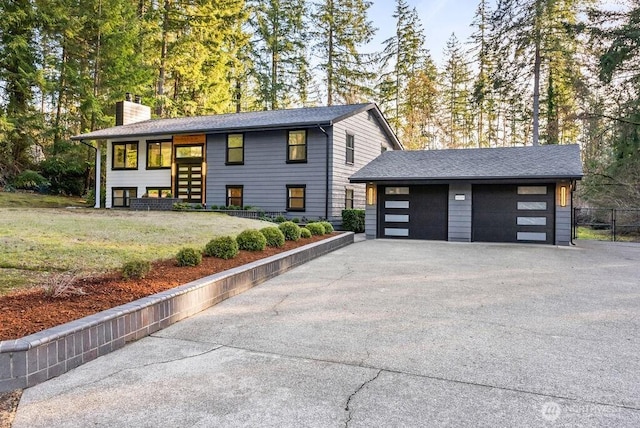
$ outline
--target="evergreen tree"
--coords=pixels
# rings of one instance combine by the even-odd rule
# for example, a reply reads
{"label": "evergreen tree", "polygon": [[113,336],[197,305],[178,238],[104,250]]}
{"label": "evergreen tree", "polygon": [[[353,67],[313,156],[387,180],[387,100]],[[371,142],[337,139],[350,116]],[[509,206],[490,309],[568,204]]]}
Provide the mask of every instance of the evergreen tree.
{"label": "evergreen tree", "polygon": [[251,21],[254,32],[253,50],[252,54],[254,67],[253,72],[258,84],[258,101],[263,108],[276,109],[290,106],[294,104],[305,104],[307,100],[307,95],[310,76],[306,48],[308,37],[306,29],[307,7],[304,0],[285,1],[281,0],[253,0],[252,16]]}
{"label": "evergreen tree", "polygon": [[469,103],[471,88],[471,74],[468,61],[456,36],[452,34],[447,42],[444,53],[445,57],[445,66],[442,74],[441,89],[444,116],[443,122],[445,141],[448,148],[470,147],[472,140],[472,117],[469,107]]}
{"label": "evergreen tree", "polygon": [[36,65],[37,55],[34,37],[36,29],[37,13],[31,1],[26,0],[0,0],[0,74],[0,81],[4,85],[2,105],[5,116],[2,120],[2,131],[0,145],[0,153],[4,154],[0,162],[0,169],[7,170],[11,173],[15,173],[30,164],[29,149],[38,142],[39,118],[33,106],[34,91],[40,81],[40,74]]}
{"label": "evergreen tree", "polygon": [[571,101],[575,96],[575,85],[578,80],[579,70],[573,59],[576,53],[576,42],[567,28],[575,21],[584,0],[499,0],[492,16],[493,32],[493,46],[498,56],[506,60],[505,66],[495,71],[501,75],[499,80],[504,81],[515,79],[522,85],[530,79],[533,83],[528,92],[531,94],[531,105],[532,143],[538,145],[540,138],[541,95],[546,87],[546,132],[545,139],[547,143],[556,143],[562,140],[570,140],[576,135],[576,126],[572,123],[563,124],[565,129],[560,130],[563,119],[569,122],[571,117],[575,117],[575,106]]}
{"label": "evergreen tree", "polygon": [[393,16],[396,20],[396,34],[383,42],[384,47],[381,59],[383,70],[379,90],[384,100],[383,108],[387,118],[396,132],[406,123],[406,109],[412,110],[411,106],[406,106],[406,103],[411,101],[407,90],[410,79],[416,76],[416,72],[424,68],[426,62],[431,61],[424,47],[424,33],[416,9],[410,7],[405,0],[396,0],[396,7]]}
{"label": "evergreen tree", "polygon": [[370,82],[375,74],[368,70],[372,66],[369,56],[363,54],[360,50],[363,45],[370,42],[375,32],[371,22],[367,20],[367,11],[372,2],[365,0],[323,0],[315,3],[314,15],[316,20],[314,23],[317,29],[313,34],[316,42],[315,49],[320,60],[319,67],[323,71],[327,95],[327,105],[331,105],[335,102],[344,102],[349,103],[361,101],[370,94]]}

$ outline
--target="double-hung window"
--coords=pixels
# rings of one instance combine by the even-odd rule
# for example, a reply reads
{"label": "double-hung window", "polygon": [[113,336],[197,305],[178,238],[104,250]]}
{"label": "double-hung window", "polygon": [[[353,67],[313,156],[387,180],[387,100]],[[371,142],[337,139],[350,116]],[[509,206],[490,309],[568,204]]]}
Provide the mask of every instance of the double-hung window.
{"label": "double-hung window", "polygon": [[244,164],[244,134],[227,134],[226,153],[226,165],[240,165]]}
{"label": "double-hung window", "polygon": [[134,142],[116,142],[112,143],[112,169],[116,170],[119,169],[137,169],[138,165],[138,141]]}
{"label": "double-hung window", "polygon": [[352,189],[347,189],[349,188],[345,189],[345,209],[353,209],[354,205],[354,190]]}
{"label": "double-hung window", "polygon": [[287,185],[287,205],[286,207],[287,211],[305,211],[306,203],[306,185]]}
{"label": "double-hung window", "polygon": [[298,162],[302,163],[307,162],[307,134],[306,130],[294,130],[288,131],[287,148],[287,163],[294,163]]}
{"label": "double-hung window", "polygon": [[226,188],[226,206],[230,206],[243,207],[243,185],[227,185]]}
{"label": "double-hung window", "polygon": [[355,138],[353,134],[347,134],[346,139],[346,153],[345,157],[346,159],[346,163],[349,164],[354,165]]}
{"label": "double-hung window", "polygon": [[112,188],[112,207],[129,207],[131,198],[137,198],[137,188]]}
{"label": "double-hung window", "polygon": [[171,168],[172,144],[172,140],[155,140],[153,141],[147,141],[147,169],[156,169]]}

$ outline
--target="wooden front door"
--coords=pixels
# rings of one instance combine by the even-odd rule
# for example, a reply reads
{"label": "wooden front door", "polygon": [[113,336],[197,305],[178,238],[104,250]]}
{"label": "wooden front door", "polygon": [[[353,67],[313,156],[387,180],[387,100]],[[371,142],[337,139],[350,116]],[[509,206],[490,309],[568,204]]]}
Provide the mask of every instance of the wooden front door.
{"label": "wooden front door", "polygon": [[176,170],[173,184],[173,188],[176,196],[186,202],[193,203],[203,203],[204,199],[206,171],[204,171],[205,166],[204,159],[204,144],[183,144],[175,146],[174,151],[175,166]]}
{"label": "wooden front door", "polygon": [[202,203],[203,191],[204,187],[202,169],[202,163],[177,163],[177,176],[176,183],[177,197],[187,202],[194,203]]}

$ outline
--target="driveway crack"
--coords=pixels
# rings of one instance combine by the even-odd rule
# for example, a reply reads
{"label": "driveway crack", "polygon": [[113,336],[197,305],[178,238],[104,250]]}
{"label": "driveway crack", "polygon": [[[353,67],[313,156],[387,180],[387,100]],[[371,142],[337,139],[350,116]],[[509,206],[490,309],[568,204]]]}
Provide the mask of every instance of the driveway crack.
{"label": "driveway crack", "polygon": [[345,422],[345,428],[348,428],[349,424],[351,421],[353,414],[352,410],[350,407],[351,401],[365,386],[374,381],[379,377],[383,370],[379,369],[375,375],[371,378],[361,384],[348,398],[344,410],[348,412],[347,418]]}
{"label": "driveway crack", "polygon": [[274,305],[273,306],[271,309],[275,314],[277,316],[280,314],[277,308],[280,305],[290,296],[290,294],[286,294],[281,300]]}

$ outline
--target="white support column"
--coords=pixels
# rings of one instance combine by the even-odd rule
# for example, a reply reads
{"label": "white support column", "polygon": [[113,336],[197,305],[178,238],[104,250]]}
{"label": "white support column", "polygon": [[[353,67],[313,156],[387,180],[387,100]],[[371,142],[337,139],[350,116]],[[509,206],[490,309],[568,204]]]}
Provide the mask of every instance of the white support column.
{"label": "white support column", "polygon": [[101,201],[101,152],[99,146],[96,149],[95,173],[95,201],[94,208],[99,209]]}

